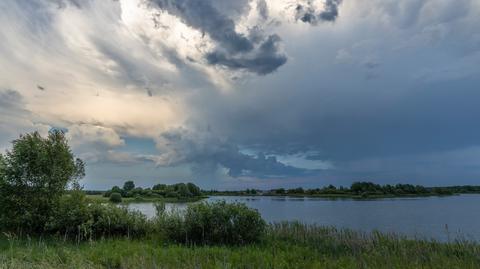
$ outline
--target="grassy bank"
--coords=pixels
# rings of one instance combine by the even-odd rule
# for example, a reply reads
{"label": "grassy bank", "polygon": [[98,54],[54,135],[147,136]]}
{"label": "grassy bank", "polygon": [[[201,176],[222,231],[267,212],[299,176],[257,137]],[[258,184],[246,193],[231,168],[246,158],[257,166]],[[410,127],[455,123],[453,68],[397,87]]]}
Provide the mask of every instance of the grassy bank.
{"label": "grassy bank", "polygon": [[279,224],[268,226],[267,231],[259,243],[243,246],[189,246],[173,244],[161,238],[148,237],[141,240],[117,239],[100,240],[81,243],[53,239],[33,240],[0,239],[0,268],[206,268],[450,268],[480,268],[480,246],[474,243],[464,242],[442,243],[418,240],[410,240],[396,236],[378,233],[364,234],[350,231],[295,224]]}

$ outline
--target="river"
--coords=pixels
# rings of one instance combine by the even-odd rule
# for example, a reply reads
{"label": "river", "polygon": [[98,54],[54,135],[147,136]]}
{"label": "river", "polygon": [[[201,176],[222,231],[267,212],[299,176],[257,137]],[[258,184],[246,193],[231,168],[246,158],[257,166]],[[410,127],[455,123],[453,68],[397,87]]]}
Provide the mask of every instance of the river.
{"label": "river", "polygon": [[[254,196],[217,196],[209,197],[206,201],[226,200],[228,202],[240,202],[258,210],[267,222],[291,221],[296,220],[301,222],[341,228],[347,228],[367,232],[378,230],[384,232],[400,234],[413,238],[431,239],[446,241],[457,239],[480,240],[480,194],[466,194],[461,195],[438,197],[397,198],[366,200],[280,197]],[[136,203],[128,205],[130,208],[138,210],[150,217],[155,216],[155,209],[153,203]],[[176,208],[180,210],[186,207],[186,204],[167,204],[167,211]]]}

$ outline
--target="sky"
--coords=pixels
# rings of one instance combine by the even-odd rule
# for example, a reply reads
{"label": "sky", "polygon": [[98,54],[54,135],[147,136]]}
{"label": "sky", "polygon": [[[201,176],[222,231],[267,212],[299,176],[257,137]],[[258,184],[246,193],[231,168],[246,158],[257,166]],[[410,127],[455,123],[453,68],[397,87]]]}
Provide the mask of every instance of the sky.
{"label": "sky", "polygon": [[37,131],[44,135],[53,128],[65,130],[74,154],[87,162],[86,176],[81,182],[86,189],[106,189],[131,179],[144,188],[159,183],[193,182],[205,189],[227,189],[297,187],[315,188],[330,184],[346,186],[355,181],[371,181],[383,184],[408,183],[430,186],[480,184],[480,1],[475,0],[187,0],[1,0],[0,8],[0,153],[8,150],[13,140],[23,133]]}

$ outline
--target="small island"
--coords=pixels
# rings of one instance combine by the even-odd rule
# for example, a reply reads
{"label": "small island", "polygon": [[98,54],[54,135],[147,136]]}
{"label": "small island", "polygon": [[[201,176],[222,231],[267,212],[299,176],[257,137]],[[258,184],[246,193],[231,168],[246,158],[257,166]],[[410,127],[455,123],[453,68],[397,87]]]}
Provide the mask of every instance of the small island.
{"label": "small island", "polygon": [[122,188],[115,186],[107,191],[98,191],[88,190],[84,191],[90,201],[97,202],[130,203],[128,202],[167,202],[171,203],[180,202],[182,203],[187,202],[194,202],[208,197],[203,195],[203,193],[199,187],[192,183],[179,183],[170,185],[164,184],[157,184],[150,188],[146,188],[136,187],[134,181],[130,180],[124,183]]}

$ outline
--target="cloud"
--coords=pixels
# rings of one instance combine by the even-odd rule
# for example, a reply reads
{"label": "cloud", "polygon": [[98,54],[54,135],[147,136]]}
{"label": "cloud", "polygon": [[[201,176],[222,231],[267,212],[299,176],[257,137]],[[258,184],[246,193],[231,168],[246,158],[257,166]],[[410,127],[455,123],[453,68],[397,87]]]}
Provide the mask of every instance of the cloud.
{"label": "cloud", "polygon": [[269,17],[269,13],[268,6],[265,0],[258,0],[257,5],[257,9],[261,18],[264,20],[267,20]]}
{"label": "cloud", "polygon": [[24,97],[17,91],[9,89],[0,89],[0,153],[10,147],[10,142],[19,137],[20,134],[36,131],[40,132],[42,135],[46,135],[51,128],[48,124],[36,120],[33,114],[27,109]]}
{"label": "cloud", "polygon": [[286,63],[287,59],[286,56],[277,53],[277,49],[280,37],[276,35],[270,35],[260,46],[254,53],[250,55],[232,56],[226,53],[223,53],[219,51],[210,53],[206,57],[209,63],[212,64],[221,65],[234,70],[237,69],[244,69],[261,75],[265,75],[275,71],[280,66]]}
{"label": "cloud", "polygon": [[332,22],[336,20],[339,14],[338,8],[342,1],[343,0],[326,0],[323,5],[323,11],[318,11],[315,1],[309,0],[304,3],[298,3],[295,9],[296,13],[295,14],[295,19],[309,24],[316,25],[320,22]]}
{"label": "cloud", "polygon": [[218,138],[210,132],[195,132],[185,129],[176,129],[162,134],[157,141],[157,146],[161,154],[159,156],[156,163],[161,166],[174,166],[184,164],[193,164],[196,172],[207,173],[214,173],[218,168],[222,167],[228,170],[227,174],[232,177],[257,177],[261,178],[276,177],[298,176],[315,173],[315,171],[306,169],[298,168],[281,163],[273,156],[266,156],[261,153],[256,156],[249,155],[241,152],[238,146],[223,139]]}
{"label": "cloud", "polygon": [[[250,39],[247,35],[237,32],[235,22],[231,17],[226,14],[221,12],[216,1],[207,0],[203,1],[182,0],[178,1],[168,0],[150,0],[151,6],[167,12],[180,18],[185,24],[206,34],[216,43],[215,49],[207,54],[206,58],[209,64],[222,66],[234,70],[238,69],[247,71],[262,75],[268,74],[274,71],[287,62],[287,57],[280,51],[278,43],[280,39],[278,35],[258,36],[254,39]],[[235,1],[236,5],[226,6],[236,11],[245,11],[250,1]],[[263,15],[267,15],[265,4],[260,4],[260,9]]]}
{"label": "cloud", "polygon": [[113,129],[101,126],[97,126],[88,124],[82,124],[78,125],[73,125],[68,127],[67,137],[74,148],[79,148],[83,147],[87,144],[92,144],[96,147],[105,147],[110,148],[122,146],[126,143]]}
{"label": "cloud", "polygon": [[81,7],[89,2],[89,0],[47,0],[58,5],[58,8],[65,8],[69,5],[71,5],[77,8],[81,8]]}

